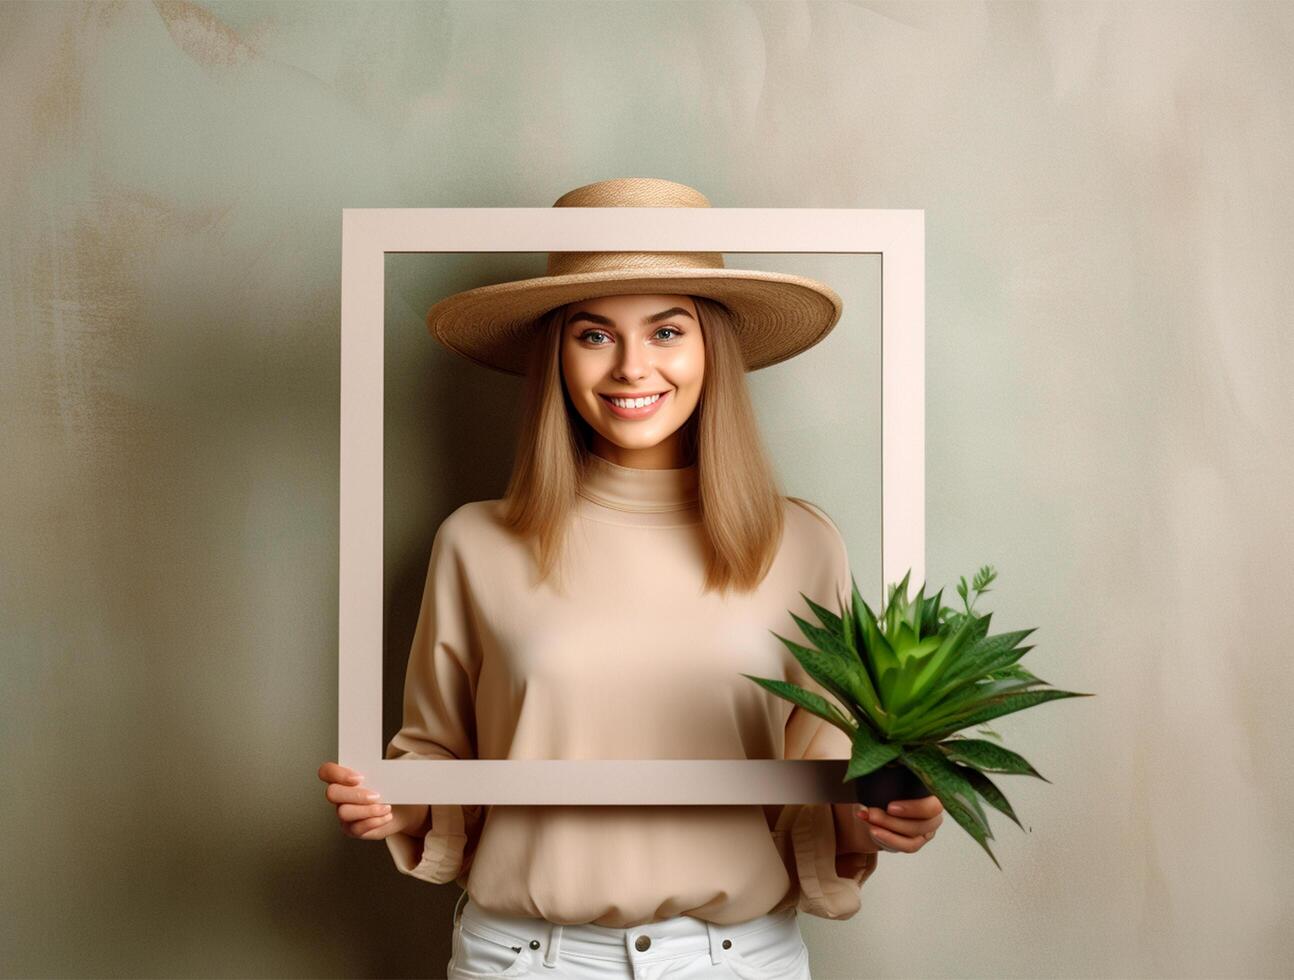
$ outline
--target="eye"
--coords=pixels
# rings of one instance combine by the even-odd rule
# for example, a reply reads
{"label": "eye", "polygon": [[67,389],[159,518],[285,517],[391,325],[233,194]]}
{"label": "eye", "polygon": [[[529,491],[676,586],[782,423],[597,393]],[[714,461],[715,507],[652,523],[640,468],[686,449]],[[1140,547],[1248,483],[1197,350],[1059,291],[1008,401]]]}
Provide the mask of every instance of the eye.
{"label": "eye", "polygon": [[[591,328],[577,336],[577,340],[589,342],[596,346],[603,346],[603,344],[593,339],[597,337],[609,337],[603,330]],[[667,335],[663,339],[667,341],[671,341],[682,335],[683,331],[671,326],[658,328],[654,336],[660,337],[662,333]]]}

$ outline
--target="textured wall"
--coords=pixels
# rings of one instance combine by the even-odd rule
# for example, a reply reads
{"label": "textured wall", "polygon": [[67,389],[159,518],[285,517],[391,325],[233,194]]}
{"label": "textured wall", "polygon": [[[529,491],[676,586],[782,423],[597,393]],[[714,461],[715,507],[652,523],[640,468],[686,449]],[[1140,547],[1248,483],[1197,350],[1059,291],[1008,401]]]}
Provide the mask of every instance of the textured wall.
{"label": "textured wall", "polygon": [[[1027,663],[1055,685],[1099,696],[1047,705],[1004,721],[1001,732],[1053,781],[1002,780],[1030,833],[995,818],[1001,872],[952,821],[919,855],[885,855],[852,921],[804,920],[816,976],[1270,976],[1291,974],[1289,649],[1294,622],[1285,594],[1292,567],[1289,269],[1293,10],[1289,4],[469,3],[411,4],[135,3],[0,4],[0,623],[4,775],[0,963],[7,976],[435,975],[445,961],[452,894],[397,875],[381,847],[342,838],[313,771],[335,752],[340,208],[351,206],[546,206],[567,188],[616,175],[661,175],[700,187],[716,206],[924,207],[928,242],[928,578],[944,585],[988,560],[999,567],[995,628],[1038,627]],[[515,385],[458,368],[417,331],[425,280],[408,282],[392,418],[397,551],[388,555],[392,656],[400,657],[434,524],[462,499],[498,495],[506,472]],[[858,567],[872,565],[866,499],[852,512],[844,481],[819,460],[814,423],[830,405],[784,376],[760,378],[761,408],[791,487],[840,514]],[[834,378],[860,379],[831,424],[871,421],[868,318],[832,340]],[[481,448],[469,457],[447,435],[466,423]],[[433,273],[473,279],[472,263]]]}

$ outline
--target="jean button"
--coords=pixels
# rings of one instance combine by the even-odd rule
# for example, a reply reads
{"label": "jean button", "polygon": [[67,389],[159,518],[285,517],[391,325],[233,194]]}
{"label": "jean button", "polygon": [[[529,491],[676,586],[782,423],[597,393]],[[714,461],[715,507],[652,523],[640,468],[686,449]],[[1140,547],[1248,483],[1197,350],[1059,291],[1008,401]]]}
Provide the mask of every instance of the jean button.
{"label": "jean button", "polygon": [[636,949],[640,951],[645,951],[650,947],[651,943],[650,937],[646,935],[641,935],[636,938],[635,945]]}
{"label": "jean button", "polygon": [[725,939],[722,943],[723,948],[726,949],[731,948],[732,944],[731,939]]}
{"label": "jean button", "polygon": [[531,939],[529,945],[532,950],[540,948],[540,941]]}

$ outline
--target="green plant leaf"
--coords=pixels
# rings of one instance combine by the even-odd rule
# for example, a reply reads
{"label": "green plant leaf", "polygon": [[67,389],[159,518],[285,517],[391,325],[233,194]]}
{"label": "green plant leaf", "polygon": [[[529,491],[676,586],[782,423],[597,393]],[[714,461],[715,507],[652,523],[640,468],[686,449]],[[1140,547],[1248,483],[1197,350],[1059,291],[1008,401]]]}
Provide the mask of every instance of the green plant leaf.
{"label": "green plant leaf", "polygon": [[842,637],[807,621],[791,612],[792,618],[805,637],[819,652],[835,657],[839,663],[845,691],[870,714],[880,707],[880,703],[868,677],[856,658],[849,650]]}
{"label": "green plant leaf", "polygon": [[892,693],[900,672],[898,664],[885,668],[881,673],[879,691],[882,702],[888,707],[893,705],[894,698]]}
{"label": "green plant leaf", "polygon": [[879,693],[884,690],[880,679],[888,667],[897,667],[897,659],[888,640],[877,625],[877,616],[862,597],[855,580],[852,585],[852,596],[851,619],[865,667],[869,670],[875,690]]}
{"label": "green plant leaf", "polygon": [[922,637],[935,634],[939,625],[939,613],[941,609],[941,599],[943,590],[941,589],[932,597],[926,603],[921,618],[921,632]]}
{"label": "green plant leaf", "polygon": [[1015,663],[990,672],[987,676],[999,679],[1015,678],[1025,680],[1038,684],[1047,684],[1043,680],[1024,668],[1021,664]]}
{"label": "green plant leaf", "polygon": [[1030,629],[991,636],[983,635],[966,643],[957,656],[947,663],[947,669],[913,708],[930,712],[939,704],[966,687],[983,678],[986,674],[1000,670],[1020,659],[1034,647],[1016,648],[1018,643],[1036,629]]}
{"label": "green plant leaf", "polygon": [[844,781],[852,780],[872,772],[899,756],[902,750],[901,746],[879,740],[864,727],[860,726],[852,741],[851,758],[844,777]]}
{"label": "green plant leaf", "polygon": [[793,654],[809,675],[861,721],[865,718],[867,713],[852,690],[853,682],[849,676],[846,667],[836,656],[800,645],[770,630]]}
{"label": "green plant leaf", "polygon": [[964,763],[978,770],[1011,774],[1024,774],[1031,775],[1050,783],[1021,756],[1013,751],[1001,746],[982,739],[961,738],[938,743],[937,747],[949,758],[954,761]]}
{"label": "green plant leaf", "polygon": [[920,638],[920,629],[924,611],[928,601],[924,595],[926,586],[923,581],[907,608],[905,618],[918,638]]}
{"label": "green plant leaf", "polygon": [[1024,830],[1022,825],[1004,794],[985,774],[973,768],[962,767],[962,771],[967,780],[981,797],[985,799],[990,805],[1004,814]]}
{"label": "green plant leaf", "polygon": [[924,733],[934,726],[938,726],[993,702],[996,697],[1031,686],[1029,682],[1019,679],[994,680],[985,678],[955,693],[945,701],[930,708],[911,707],[895,720],[893,731],[895,740],[904,741],[930,740]]}
{"label": "green plant leaf", "polygon": [[928,706],[939,702],[934,690],[943,684],[943,677],[953,670],[962,656],[976,626],[975,620],[967,616],[957,627],[939,641],[935,652],[925,663],[913,683],[918,693],[910,705],[911,710],[927,710]]}
{"label": "green plant leaf", "polygon": [[1091,693],[1049,690],[1015,691],[989,699],[991,703],[952,718],[921,725],[919,734],[890,732],[889,737],[901,741],[940,741],[957,731],[975,724],[1022,710],[1050,700],[1062,698],[1095,696]]}
{"label": "green plant leaf", "polygon": [[856,728],[837,708],[820,695],[785,681],[758,677],[743,673],[742,676],[749,678],[773,693],[799,706],[836,726],[853,738]]}
{"label": "green plant leaf", "polygon": [[985,565],[979,571],[975,577],[973,584],[973,589],[978,593],[993,591],[987,587],[996,577],[996,572],[992,565]]}
{"label": "green plant leaf", "polygon": [[843,638],[844,634],[842,616],[830,610],[816,602],[802,592],[800,594],[813,613],[817,616],[823,627],[831,632],[835,636]]}
{"label": "green plant leaf", "polygon": [[921,689],[918,680],[931,660],[937,655],[941,642],[940,636],[936,634],[918,642],[915,633],[904,622],[899,628],[904,639],[911,637],[913,645],[905,649],[900,645],[898,652],[901,666],[891,690],[887,691],[887,706],[893,714],[901,717],[906,711],[910,703],[918,699]]}
{"label": "green plant leaf", "polygon": [[975,790],[956,765],[948,760],[936,749],[930,746],[921,746],[916,749],[905,752],[900,758],[922,781],[931,792],[938,797],[945,810],[957,821],[988,854],[1001,871],[1001,866],[987,842],[993,836],[977,799]]}

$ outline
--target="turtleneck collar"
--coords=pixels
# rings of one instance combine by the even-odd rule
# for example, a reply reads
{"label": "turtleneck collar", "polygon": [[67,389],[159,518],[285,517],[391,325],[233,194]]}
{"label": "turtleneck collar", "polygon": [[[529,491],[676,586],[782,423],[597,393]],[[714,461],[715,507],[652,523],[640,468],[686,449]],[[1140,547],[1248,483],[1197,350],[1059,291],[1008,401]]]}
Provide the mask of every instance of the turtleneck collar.
{"label": "turtleneck collar", "polygon": [[599,512],[619,512],[610,516],[633,524],[645,520],[645,515],[672,513],[674,517],[685,519],[688,512],[696,510],[698,500],[696,463],[680,468],[658,469],[636,468],[619,465],[589,452],[579,495],[594,504]]}

